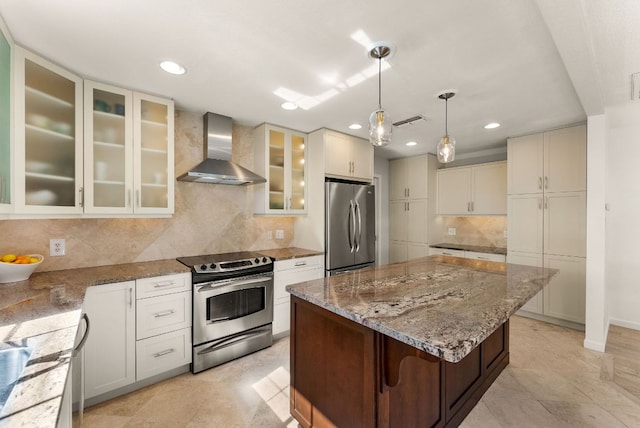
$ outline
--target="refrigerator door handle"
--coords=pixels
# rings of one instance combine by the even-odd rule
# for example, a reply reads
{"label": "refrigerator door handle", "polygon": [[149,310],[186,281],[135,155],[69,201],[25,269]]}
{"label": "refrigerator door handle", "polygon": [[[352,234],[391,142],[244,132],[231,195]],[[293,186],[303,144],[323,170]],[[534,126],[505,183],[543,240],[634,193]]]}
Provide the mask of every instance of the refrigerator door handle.
{"label": "refrigerator door handle", "polygon": [[355,231],[355,213],[353,200],[350,200],[350,206],[348,220],[348,239],[350,248],[350,252],[353,253],[355,248],[354,249]]}
{"label": "refrigerator door handle", "polygon": [[355,251],[358,252],[360,248],[361,237],[362,227],[361,214],[359,202],[356,201],[355,206],[355,207],[357,214],[358,229],[357,236],[357,240],[355,240],[355,236],[354,235],[355,247]]}

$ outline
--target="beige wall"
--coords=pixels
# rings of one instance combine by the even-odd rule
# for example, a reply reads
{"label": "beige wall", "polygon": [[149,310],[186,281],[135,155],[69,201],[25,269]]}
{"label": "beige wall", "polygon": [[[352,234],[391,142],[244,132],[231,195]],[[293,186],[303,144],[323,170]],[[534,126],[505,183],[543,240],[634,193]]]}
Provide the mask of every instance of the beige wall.
{"label": "beige wall", "polygon": [[[507,216],[483,217],[459,217],[437,216],[435,220],[435,225],[436,229],[439,233],[440,239],[435,239],[433,243],[449,243],[469,245],[493,246],[506,248],[508,239],[504,237],[504,232],[507,228]],[[448,228],[456,228],[456,236],[447,235]]]}
{"label": "beige wall", "polygon": [[[0,253],[39,253],[46,257],[39,270],[43,271],[174,258],[179,256],[285,247],[293,240],[293,218],[253,217],[253,187],[180,182],[176,182],[175,193],[175,213],[172,218],[162,219],[67,219],[45,220],[0,220]],[[175,127],[175,176],[180,175],[201,161],[203,156],[203,123],[201,114],[177,111]],[[251,170],[253,163],[253,143],[252,128],[234,125],[233,130],[234,143],[233,150],[234,160]],[[48,257],[50,238],[66,238],[66,257]],[[284,230],[285,240],[266,240],[266,231]]]}

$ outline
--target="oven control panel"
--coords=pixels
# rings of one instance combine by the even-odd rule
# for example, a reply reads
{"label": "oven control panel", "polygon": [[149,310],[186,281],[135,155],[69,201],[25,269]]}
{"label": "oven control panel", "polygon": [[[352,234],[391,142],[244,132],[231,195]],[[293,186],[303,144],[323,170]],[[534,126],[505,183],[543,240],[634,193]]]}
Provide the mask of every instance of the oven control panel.
{"label": "oven control panel", "polygon": [[240,260],[205,263],[198,264],[193,266],[193,270],[197,273],[215,273],[236,272],[240,273],[244,270],[250,270],[257,267],[272,265],[273,263],[271,258],[262,256],[249,259]]}

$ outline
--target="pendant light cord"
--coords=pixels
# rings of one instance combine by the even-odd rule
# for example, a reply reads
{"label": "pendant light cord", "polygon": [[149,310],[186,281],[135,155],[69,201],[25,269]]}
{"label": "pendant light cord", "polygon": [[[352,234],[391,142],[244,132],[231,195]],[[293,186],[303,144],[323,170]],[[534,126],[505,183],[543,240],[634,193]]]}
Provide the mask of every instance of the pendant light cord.
{"label": "pendant light cord", "polygon": [[448,98],[446,98],[445,101],[445,135],[448,136]]}
{"label": "pendant light cord", "polygon": [[379,59],[379,110],[381,110],[382,109],[381,104],[381,62],[382,58],[381,57],[377,58]]}

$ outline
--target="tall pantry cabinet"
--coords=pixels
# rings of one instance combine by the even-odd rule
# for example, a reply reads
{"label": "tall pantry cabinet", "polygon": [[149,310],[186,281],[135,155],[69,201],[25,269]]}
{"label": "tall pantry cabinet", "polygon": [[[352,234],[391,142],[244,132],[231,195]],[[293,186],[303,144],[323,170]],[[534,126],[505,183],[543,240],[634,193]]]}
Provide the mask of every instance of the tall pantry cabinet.
{"label": "tall pantry cabinet", "polygon": [[435,215],[435,194],[437,161],[433,155],[422,155],[413,157],[392,160],[389,164],[390,188],[389,225],[390,251],[389,258],[391,263],[406,261],[428,255],[429,224]]}
{"label": "tall pantry cabinet", "polygon": [[586,217],[586,125],[579,125],[547,132],[508,139],[508,252],[507,261],[511,263],[541,266],[560,270],[545,288],[521,309],[527,312],[583,324],[585,320]]}

